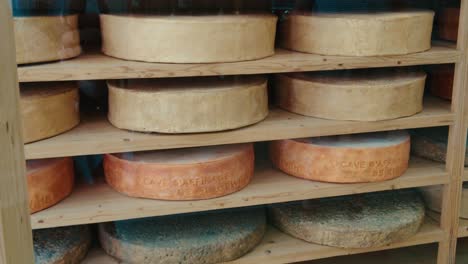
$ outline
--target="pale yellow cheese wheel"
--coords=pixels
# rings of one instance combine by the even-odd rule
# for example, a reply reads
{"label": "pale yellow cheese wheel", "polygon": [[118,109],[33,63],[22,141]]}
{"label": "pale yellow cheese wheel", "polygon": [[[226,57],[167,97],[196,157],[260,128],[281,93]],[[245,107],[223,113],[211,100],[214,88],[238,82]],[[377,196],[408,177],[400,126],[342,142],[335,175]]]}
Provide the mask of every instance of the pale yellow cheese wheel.
{"label": "pale yellow cheese wheel", "polygon": [[134,15],[100,15],[103,45],[102,49],[105,54],[115,57],[130,60],[153,62],[182,63],[195,63],[228,62],[260,59],[274,54],[274,45],[277,17],[271,14],[257,14],[181,16],[156,16]]}
{"label": "pale yellow cheese wheel", "polygon": [[278,75],[275,84],[278,106],[289,111],[303,115],[328,119],[341,120],[372,121],[392,119],[413,115],[423,110],[423,97],[426,75],[423,71],[413,72],[381,69],[373,70],[364,70],[283,74]]}
{"label": "pale yellow cheese wheel", "polygon": [[281,24],[279,29],[281,46],[296,51],[329,55],[358,56],[372,56],[406,54],[425,51],[431,48],[431,36],[434,11],[402,11],[397,12],[355,13],[292,13]]}
{"label": "pale yellow cheese wheel", "polygon": [[[423,195],[426,205],[426,207],[430,209],[439,213],[441,212],[442,194],[442,186],[438,185],[434,186],[423,187],[419,189]],[[462,218],[468,219],[468,188],[462,188],[461,202],[459,216]]]}
{"label": "pale yellow cheese wheel", "polygon": [[118,81],[109,81],[109,121],[118,128],[145,132],[176,133],[184,133],[218,131],[243,127],[263,120],[268,115],[267,78],[262,76],[244,76],[232,77],[178,78]]}
{"label": "pale yellow cheese wheel", "polygon": [[34,63],[60,60],[67,59],[78,56],[81,52],[80,39],[78,25],[78,15],[70,15],[66,16],[43,16],[21,17],[13,17],[16,49],[16,59],[18,64]]}
{"label": "pale yellow cheese wheel", "polygon": [[78,87],[75,82],[45,82],[43,83],[20,83],[20,101],[23,124],[23,138],[25,143],[35,141],[54,136],[69,130],[79,124],[79,98]]}

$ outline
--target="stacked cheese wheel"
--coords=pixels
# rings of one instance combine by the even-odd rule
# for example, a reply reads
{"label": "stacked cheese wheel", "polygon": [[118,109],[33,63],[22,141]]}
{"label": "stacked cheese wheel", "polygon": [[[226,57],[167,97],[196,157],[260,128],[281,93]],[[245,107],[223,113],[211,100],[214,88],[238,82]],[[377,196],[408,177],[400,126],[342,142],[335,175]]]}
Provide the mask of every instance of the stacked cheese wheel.
{"label": "stacked cheese wheel", "polygon": [[293,236],[306,241],[319,244],[344,248],[363,248],[383,246],[399,241],[404,240],[418,232],[424,218],[424,203],[417,192],[408,190],[386,192],[318,199],[300,202],[271,205],[269,209],[270,219],[274,225],[283,231]]}
{"label": "stacked cheese wheel", "polygon": [[225,77],[178,78],[142,80],[108,81],[109,91],[109,121],[118,128],[146,132],[177,133],[207,132],[231,129],[249,125],[263,120],[268,115],[267,78],[262,76],[229,76]]}
{"label": "stacked cheese wheel", "polygon": [[74,183],[74,177],[73,162],[71,158],[53,158],[55,159],[32,160],[28,160],[26,165],[27,169],[27,182],[30,212],[33,213],[47,208],[57,203],[67,197],[72,191]]}
{"label": "stacked cheese wheel", "polygon": [[[442,196],[442,186],[436,185],[437,186],[432,186],[420,188],[420,190],[423,195],[427,208],[439,213],[441,212]],[[461,202],[460,206],[459,217],[466,219],[468,219],[468,188],[462,188]]]}
{"label": "stacked cheese wheel", "polygon": [[280,107],[292,112],[304,115],[328,119],[366,121],[373,121],[398,118],[413,115],[421,111],[423,107],[423,97],[426,74],[420,71],[411,72],[404,70],[373,69],[371,70],[361,70],[282,74],[278,75],[275,86],[278,103]]}
{"label": "stacked cheese wheel", "polygon": [[265,213],[263,209],[239,209],[228,211],[216,211],[183,215],[176,215],[143,219],[100,224],[99,229],[99,234],[102,247],[110,255],[125,263],[134,264],[142,264],[159,263],[163,264],[178,263],[184,264],[197,263],[222,263],[236,259],[247,253],[260,242],[266,229]]}
{"label": "stacked cheese wheel", "polygon": [[253,177],[254,167],[254,152],[252,144],[239,144],[237,145],[230,145],[194,148],[169,150],[106,155],[104,161],[104,167],[106,179],[109,185],[118,191],[131,196],[167,200],[186,200],[207,199],[225,195],[238,191],[247,185]]}
{"label": "stacked cheese wheel", "polygon": [[386,132],[334,136],[300,139],[273,141],[270,146],[271,160],[276,167],[290,175],[306,179],[318,181],[343,183],[374,182],[388,180],[401,176],[407,169],[409,160],[410,144],[410,136],[404,131]]}

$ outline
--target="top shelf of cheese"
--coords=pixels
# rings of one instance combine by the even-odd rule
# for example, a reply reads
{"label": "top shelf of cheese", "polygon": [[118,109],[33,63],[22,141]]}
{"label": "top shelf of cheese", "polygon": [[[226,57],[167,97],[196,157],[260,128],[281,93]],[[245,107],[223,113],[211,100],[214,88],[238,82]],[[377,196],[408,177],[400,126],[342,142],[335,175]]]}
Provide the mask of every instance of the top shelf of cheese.
{"label": "top shelf of cheese", "polygon": [[404,55],[358,57],[336,56],[326,56],[296,52],[277,48],[275,55],[260,60],[226,63],[182,64],[158,63],[151,63],[122,60],[107,56],[95,51],[86,52],[75,59],[52,63],[23,66],[18,67],[19,82],[32,82],[78,80],[119,79],[147,78],[182,77],[227,75],[256,74],[288,72],[295,72],[327,70],[386,67],[454,63],[458,62],[463,54],[457,49],[453,43],[443,42],[432,43],[432,48],[424,52]]}

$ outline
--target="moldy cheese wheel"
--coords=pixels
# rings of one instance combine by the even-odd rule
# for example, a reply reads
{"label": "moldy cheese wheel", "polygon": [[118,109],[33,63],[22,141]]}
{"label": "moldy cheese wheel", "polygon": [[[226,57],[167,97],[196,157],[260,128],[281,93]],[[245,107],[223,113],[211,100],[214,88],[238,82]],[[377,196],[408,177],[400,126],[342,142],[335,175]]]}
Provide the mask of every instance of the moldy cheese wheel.
{"label": "moldy cheese wheel", "polygon": [[118,15],[100,14],[103,44],[102,50],[107,55],[123,59],[152,62],[181,63],[198,63],[229,62],[260,59],[274,54],[274,45],[277,17],[267,13],[260,13],[256,14],[247,14],[203,15],[194,16],[174,15]]}
{"label": "moldy cheese wheel", "polygon": [[[426,207],[430,209],[439,213],[441,212],[442,194],[442,185],[436,185],[434,186],[430,186],[419,188],[424,198],[426,205]],[[460,207],[460,212],[459,217],[466,219],[468,219],[468,188],[462,188],[461,202]]]}
{"label": "moldy cheese wheel", "polygon": [[237,128],[253,124],[264,119],[268,114],[267,78],[263,76],[228,76],[224,78],[218,77],[164,79],[113,81],[109,81],[109,121],[118,128],[144,132],[177,133],[210,132]]}
{"label": "moldy cheese wheel", "polygon": [[246,186],[251,181],[254,171],[254,152],[252,144],[238,144],[234,145],[211,146],[207,147],[152,151],[120,154],[106,154],[104,160],[104,169],[107,183],[117,191],[135,197],[169,200],[186,200],[207,199],[226,195],[238,191]]}
{"label": "moldy cheese wheel", "polygon": [[270,145],[270,154],[273,164],[279,169],[290,175],[306,179],[318,181],[343,183],[374,182],[388,180],[401,176],[406,170],[408,166],[410,147],[410,138],[407,132],[403,131],[385,132],[333,136],[301,139],[273,141]]}
{"label": "moldy cheese wheel", "polygon": [[75,226],[55,228],[36,230],[33,231],[33,242],[34,248],[35,264],[78,264],[83,260],[91,244],[91,234],[88,226],[82,225],[84,226]]}
{"label": "moldy cheese wheel", "polygon": [[73,82],[52,82],[50,83],[20,83],[20,103],[23,122],[23,139],[25,143],[31,142],[54,136],[69,130],[79,124],[79,99],[78,86]]}
{"label": "moldy cheese wheel", "polygon": [[399,190],[383,192],[309,200],[305,201],[271,205],[269,209],[270,221],[281,230],[299,239],[318,244],[343,248],[361,248],[378,247],[405,240],[418,232],[423,222],[425,213],[424,204],[419,194],[413,190]]}
{"label": "moldy cheese wheel", "polygon": [[426,75],[423,71],[410,72],[402,70],[373,69],[369,70],[337,71],[284,74],[277,75],[277,81],[275,85],[278,104],[282,108],[298,114],[328,119],[366,121],[374,121],[398,118],[413,115],[423,110],[423,97]]}
{"label": "moldy cheese wheel", "polygon": [[360,56],[373,56],[407,54],[425,51],[431,48],[431,36],[434,11],[408,11],[404,12],[349,13],[302,13],[298,12],[290,14],[280,25],[279,31],[281,47],[301,52],[314,53],[325,55]]}
{"label": "moldy cheese wheel", "polygon": [[438,29],[439,37],[445,40],[456,41],[457,41],[458,33],[458,26],[459,22],[460,10],[459,8],[448,7],[444,8],[443,8],[438,16]]}
{"label": "moldy cheese wheel", "polygon": [[74,183],[74,179],[73,160],[70,158],[52,158],[54,159],[28,160],[26,163],[27,172],[26,173],[28,193],[29,195],[29,206],[31,214],[49,207],[57,203],[67,197],[72,191]]}

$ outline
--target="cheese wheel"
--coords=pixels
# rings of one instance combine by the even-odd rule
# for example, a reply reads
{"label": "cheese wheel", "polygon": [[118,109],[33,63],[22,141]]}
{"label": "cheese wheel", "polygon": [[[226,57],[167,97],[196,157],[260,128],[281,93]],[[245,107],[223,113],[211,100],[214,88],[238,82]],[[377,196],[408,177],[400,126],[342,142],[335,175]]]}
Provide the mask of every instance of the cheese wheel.
{"label": "cheese wheel", "polygon": [[254,155],[253,144],[243,144],[167,150],[119,154],[106,154],[104,160],[104,169],[107,182],[114,189],[129,196],[169,200],[184,200],[207,199],[226,195],[241,190],[252,180],[254,169]]}
{"label": "cheese wheel", "polygon": [[442,64],[444,65],[432,65],[428,68],[429,72],[428,78],[429,88],[432,94],[447,100],[452,100],[452,94],[454,75],[454,65]]}
{"label": "cheese wheel", "polygon": [[445,7],[447,8],[443,8],[438,16],[438,34],[441,39],[453,41],[457,41],[458,33],[458,28],[460,12],[460,8]]}
{"label": "cheese wheel", "polygon": [[109,81],[109,121],[118,128],[145,132],[176,133],[209,132],[238,128],[256,123],[264,119],[268,114],[267,79],[262,76],[246,76],[244,77],[216,77],[169,79],[164,79],[116,81]]}
{"label": "cheese wheel", "polygon": [[263,13],[256,14],[222,15],[178,16],[118,15],[100,14],[102,37],[103,41],[102,50],[107,55],[123,59],[152,62],[183,63],[197,63],[230,62],[260,59],[274,54],[274,45],[277,17],[271,14]]}
{"label": "cheese wheel", "polygon": [[310,180],[342,183],[375,182],[392,179],[401,176],[407,169],[409,160],[410,144],[410,138],[407,132],[403,131],[385,132],[345,135],[300,139],[272,141],[270,145],[270,154],[273,164],[279,169],[290,175]]}
{"label": "cheese wheel", "polygon": [[400,190],[349,196],[344,196],[273,205],[269,206],[270,221],[281,230],[299,239],[318,244],[343,248],[365,248],[382,246],[404,240],[416,234],[423,222],[424,216],[424,204],[417,192],[410,190]]}
{"label": "cheese wheel", "polygon": [[[424,198],[427,208],[431,210],[435,211],[439,213],[441,212],[442,195],[442,185],[434,185],[436,186],[431,186],[419,188]],[[460,206],[459,217],[466,219],[468,219],[468,188],[462,188],[461,202]]]}
{"label": "cheese wheel", "polygon": [[44,62],[68,59],[78,56],[81,52],[80,39],[78,25],[78,15],[68,15],[66,16],[43,16],[21,17],[14,17],[13,21],[15,30],[16,58],[18,64]]}
{"label": "cheese wheel", "polygon": [[228,211],[224,210],[201,213],[167,216],[109,223],[99,224],[99,234],[102,247],[110,255],[125,263],[132,264],[149,264],[154,263],[163,264],[220,263],[236,259],[247,253],[261,241],[266,229],[265,213],[263,209],[238,209]]}
{"label": "cheese wheel", "polygon": [[49,83],[20,83],[20,101],[23,123],[23,139],[25,143],[31,142],[54,136],[69,130],[78,125],[80,119],[79,114],[79,96],[77,84],[73,82],[53,82]]}
{"label": "cheese wheel", "polygon": [[281,47],[301,52],[314,53],[326,55],[361,56],[374,56],[407,54],[425,51],[431,48],[431,36],[434,11],[408,11],[404,12],[349,13],[291,13],[280,25],[279,32]]}
{"label": "cheese wheel", "polygon": [[289,111],[303,115],[328,119],[341,120],[374,121],[399,118],[416,114],[423,110],[423,98],[426,74],[420,71],[413,72],[385,70],[358,70],[356,71],[322,72],[283,74],[277,75],[275,87],[279,106]]}
{"label": "cheese wheel", "polygon": [[82,226],[75,226],[55,228],[36,230],[33,231],[33,240],[34,246],[35,264],[78,264],[84,259],[91,243],[91,236],[89,227],[84,225]]}
{"label": "cheese wheel", "polygon": [[29,206],[31,214],[49,207],[59,202],[68,196],[72,191],[74,183],[74,175],[73,160],[70,158],[55,158],[51,159],[31,160],[26,161],[27,173],[27,184],[29,199]]}

